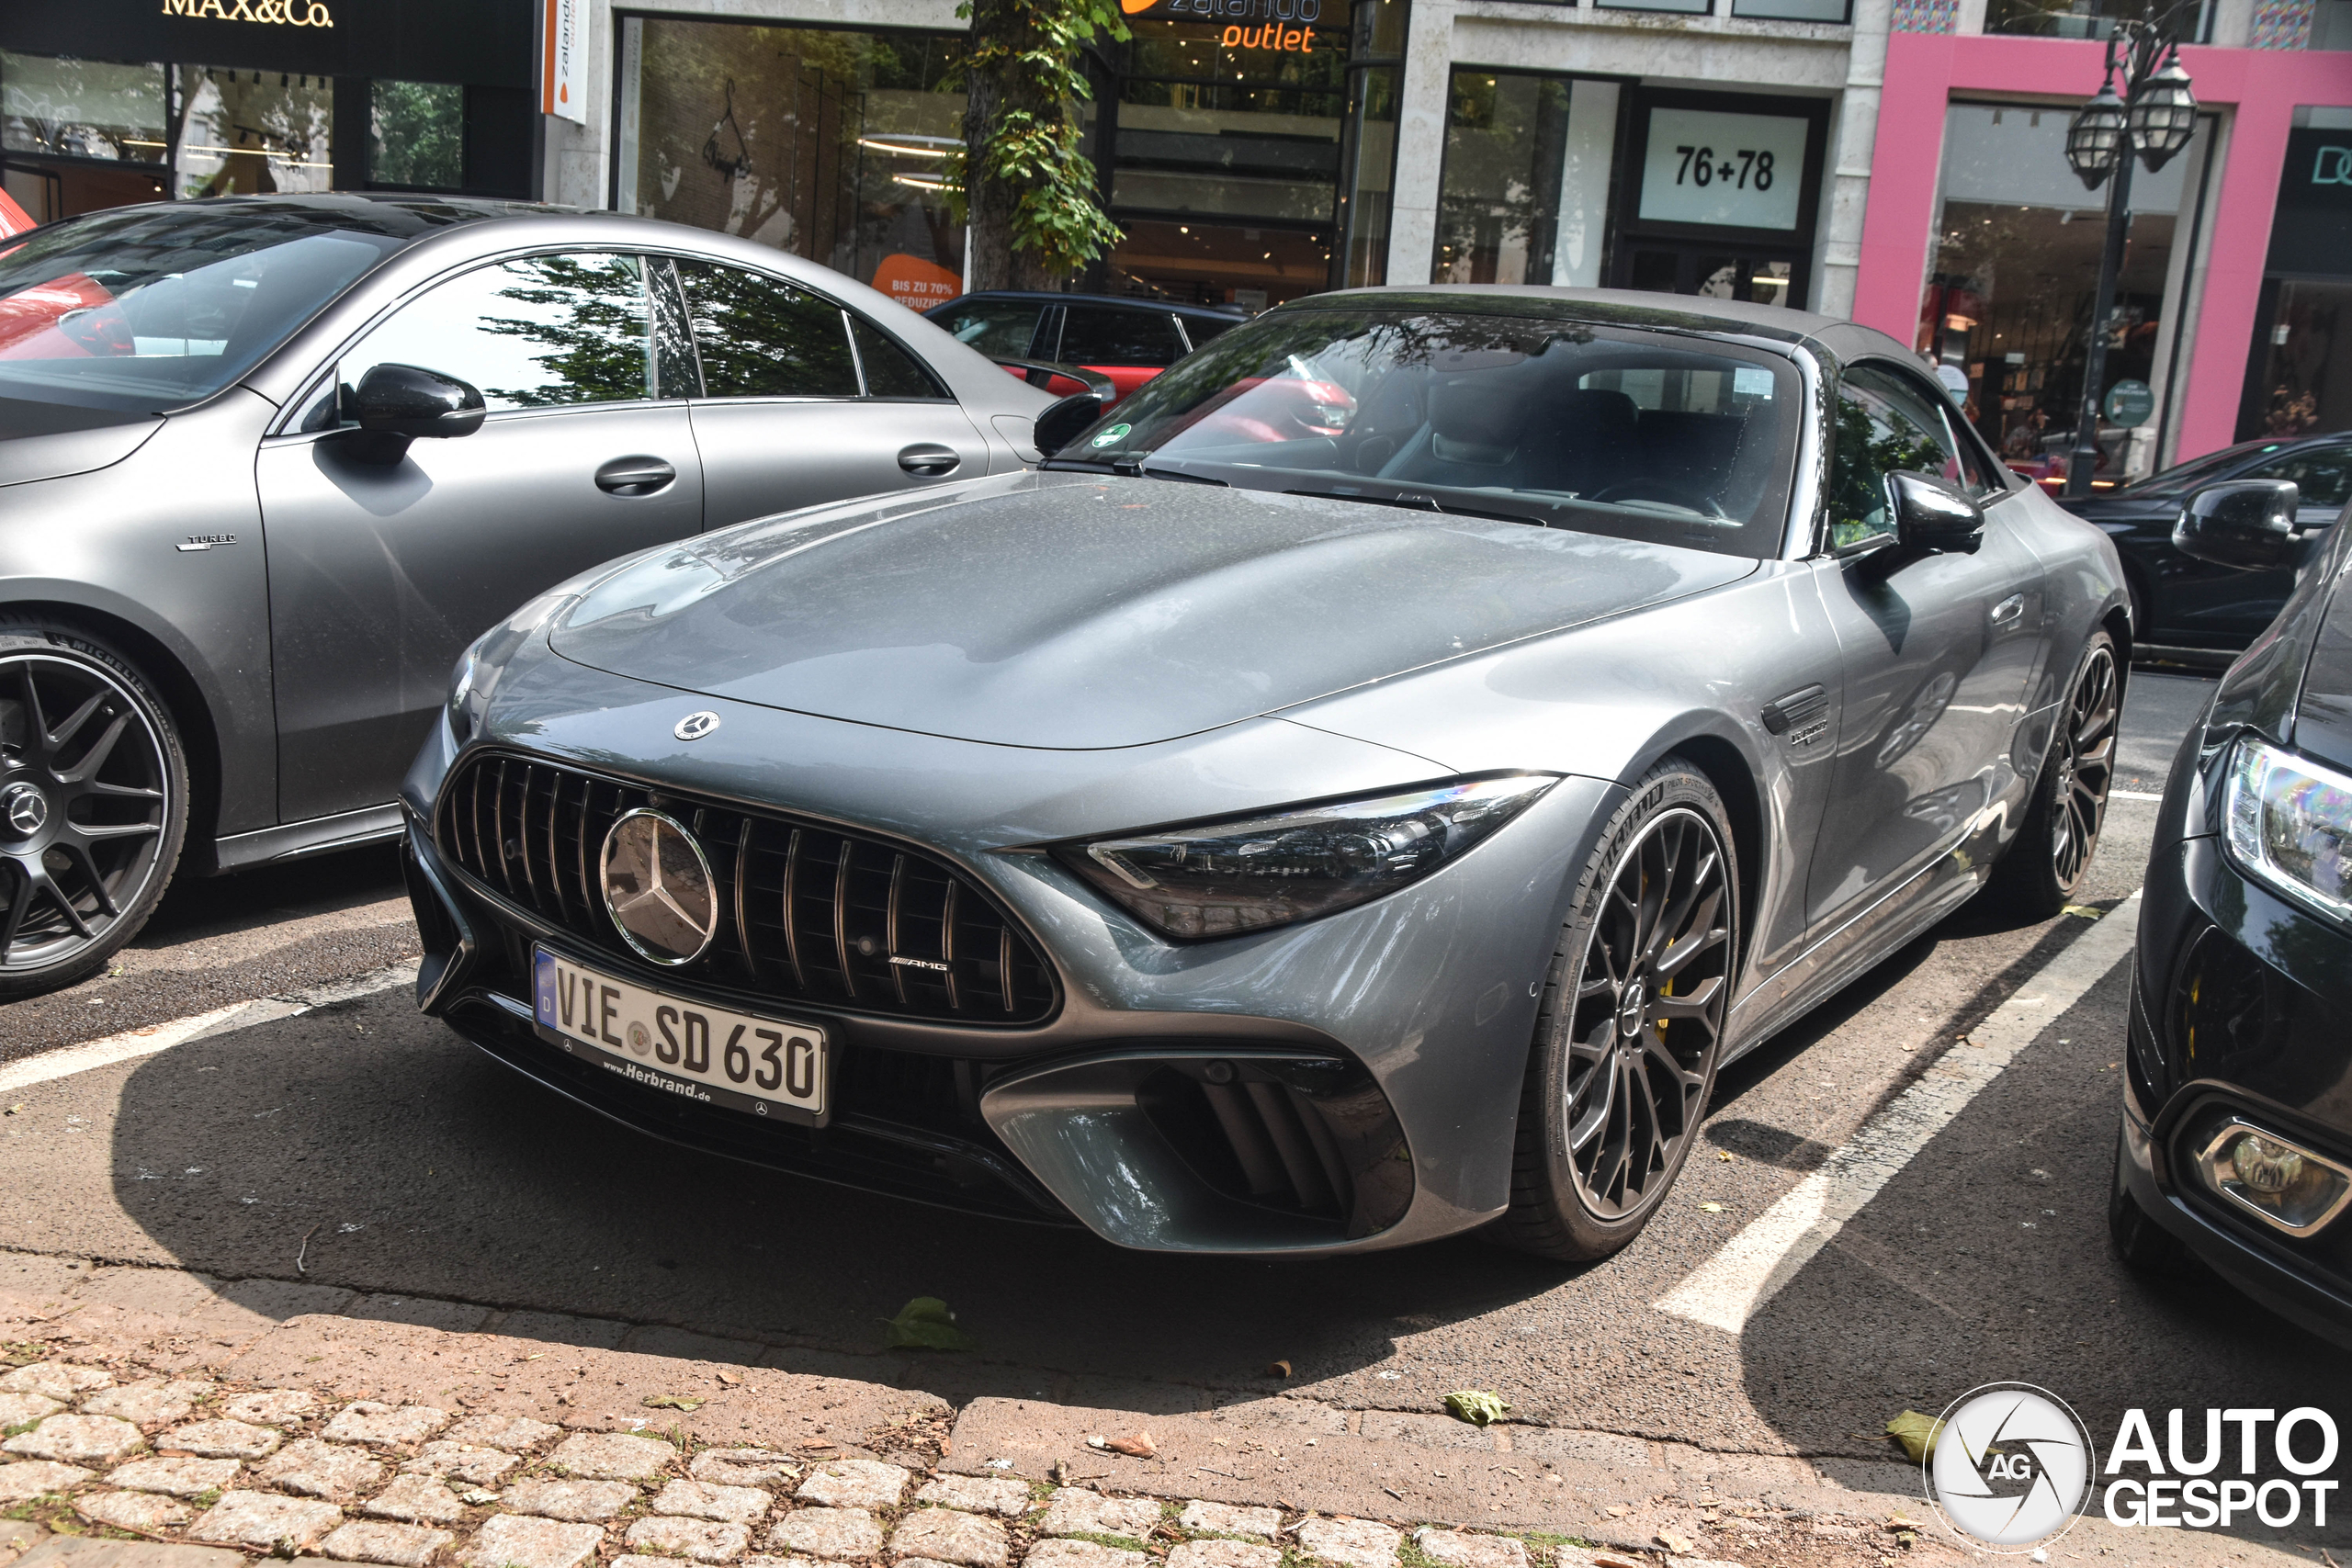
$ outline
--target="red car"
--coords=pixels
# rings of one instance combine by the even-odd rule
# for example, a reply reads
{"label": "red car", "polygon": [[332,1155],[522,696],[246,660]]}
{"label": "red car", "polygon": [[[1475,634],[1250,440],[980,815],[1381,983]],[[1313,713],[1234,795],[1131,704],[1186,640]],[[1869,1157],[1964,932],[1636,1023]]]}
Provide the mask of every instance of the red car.
{"label": "red car", "polygon": [[1007,291],[968,294],[926,311],[929,319],[978,352],[998,359],[1021,359],[1077,365],[1107,376],[1115,387],[1114,404],[1186,354],[1246,319],[1235,310],[1118,297]]}

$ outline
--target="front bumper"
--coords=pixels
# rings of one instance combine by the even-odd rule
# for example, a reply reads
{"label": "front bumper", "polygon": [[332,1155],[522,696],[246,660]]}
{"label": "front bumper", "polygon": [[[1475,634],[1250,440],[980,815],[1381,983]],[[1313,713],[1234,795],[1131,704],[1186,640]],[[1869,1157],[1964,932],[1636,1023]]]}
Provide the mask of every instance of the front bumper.
{"label": "front bumper", "polygon": [[[777,1168],[1010,1219],[1082,1224],[1114,1244],[1159,1250],[1306,1256],[1412,1244],[1486,1223],[1507,1204],[1517,1099],[1543,977],[1577,863],[1621,791],[1607,782],[1569,777],[1494,839],[1413,887],[1351,912],[1269,932],[1178,947],[1150,936],[1045,857],[992,849],[1220,811],[1292,798],[1391,786],[1428,776],[1427,761],[1271,719],[1125,753],[1020,753],[719,702],[724,724],[688,753],[671,741],[650,764],[665,791],[832,822],[906,843],[978,882],[1023,926],[1056,972],[1057,1005],[1041,1021],[994,1027],[775,1000],[773,1011],[822,1022],[839,1043],[831,1115],[821,1129],[790,1125],[646,1089],[571,1055],[535,1028],[524,977],[534,942],[669,991],[698,994],[690,972],[640,973],[466,874],[435,841],[431,807],[458,750],[442,726],[405,784],[412,892],[425,945],[419,1004],[505,1064],[639,1131]],[[616,777],[615,732],[676,722],[677,695],[572,668],[564,671],[563,712],[534,716],[531,753]],[[939,807],[941,773],[958,779],[957,810]],[[518,700],[511,674],[500,705]]]}
{"label": "front bumper", "polygon": [[2352,1164],[2352,1060],[2342,1021],[2352,1012],[2352,937],[2240,875],[2215,838],[2199,836],[2160,847],[2152,857],[2143,897],[2130,1008],[2121,1180],[2141,1209],[2245,1293],[2315,1332],[2352,1348],[2352,1224],[2342,1215],[2305,1235],[2286,1235],[2208,1186],[2196,1170],[2195,1152],[2233,1115],[2339,1163]]}

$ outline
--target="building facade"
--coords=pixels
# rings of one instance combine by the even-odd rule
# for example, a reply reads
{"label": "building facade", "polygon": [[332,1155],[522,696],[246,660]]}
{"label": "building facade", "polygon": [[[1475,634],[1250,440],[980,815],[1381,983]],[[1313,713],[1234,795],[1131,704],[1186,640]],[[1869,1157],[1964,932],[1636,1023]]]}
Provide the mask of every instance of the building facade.
{"label": "building facade", "polygon": [[[2099,83],[2102,35],[2140,0],[1126,0],[1130,36],[1091,51],[1085,141],[1123,240],[1082,286],[1253,309],[1339,286],[1442,281],[1602,285],[1710,294],[1851,315],[1896,333],[1965,383],[1970,417],[2021,466],[2064,444],[2079,402],[2104,205],[2064,164],[2066,119]],[[373,187],[533,197],[724,229],[816,259],[922,307],[961,289],[967,260],[938,176],[962,122],[962,28],[952,0],[85,0],[74,6],[0,8],[0,177],[38,219],[128,201],[251,191]],[[2352,0],[2184,0],[2176,19],[2204,114],[2189,149],[2134,187],[2130,245],[2107,358],[2109,382],[2143,383],[2148,417],[2106,432],[2108,480],[2251,435],[2352,427]]]}

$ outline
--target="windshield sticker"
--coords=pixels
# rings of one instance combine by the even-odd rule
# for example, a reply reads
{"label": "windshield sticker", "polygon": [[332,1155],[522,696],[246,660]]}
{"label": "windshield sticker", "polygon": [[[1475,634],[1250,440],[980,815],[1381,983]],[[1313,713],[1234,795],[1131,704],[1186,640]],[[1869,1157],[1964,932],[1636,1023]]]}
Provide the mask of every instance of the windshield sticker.
{"label": "windshield sticker", "polygon": [[1130,433],[1132,426],[1125,422],[1113,425],[1093,438],[1091,445],[1097,449],[1107,447],[1116,444]]}
{"label": "windshield sticker", "polygon": [[1734,378],[1734,395],[1755,395],[1769,400],[1773,394],[1773,377],[1770,368],[1744,367],[1736,368]]}

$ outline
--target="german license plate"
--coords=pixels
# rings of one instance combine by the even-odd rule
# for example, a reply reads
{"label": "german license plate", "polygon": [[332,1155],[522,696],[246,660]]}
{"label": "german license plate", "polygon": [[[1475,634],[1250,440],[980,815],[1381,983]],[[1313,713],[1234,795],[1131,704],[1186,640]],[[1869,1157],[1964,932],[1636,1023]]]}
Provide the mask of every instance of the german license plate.
{"label": "german license plate", "polygon": [[601,1066],[647,1087],[707,1103],[804,1122],[825,1119],[828,1061],[826,1033],[815,1026],[752,1016],[675,998],[582,965],[542,948],[534,948],[535,1012],[542,1034],[577,1054],[587,1054]]}

